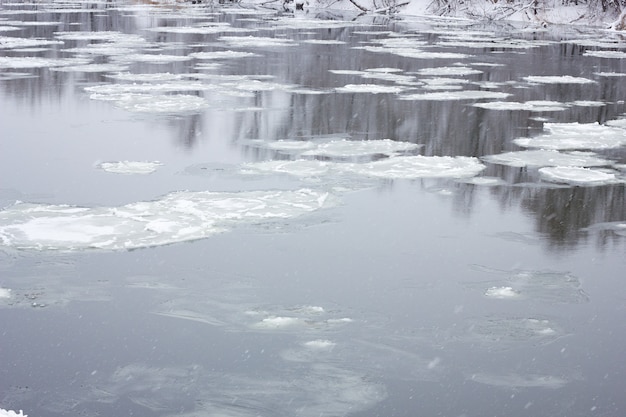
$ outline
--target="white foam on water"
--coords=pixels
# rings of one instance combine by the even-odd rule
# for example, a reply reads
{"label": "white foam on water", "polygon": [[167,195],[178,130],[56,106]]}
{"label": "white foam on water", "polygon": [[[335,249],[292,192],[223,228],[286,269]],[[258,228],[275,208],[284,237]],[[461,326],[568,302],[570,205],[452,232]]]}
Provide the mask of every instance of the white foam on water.
{"label": "white foam on water", "polygon": [[97,167],[107,172],[119,174],[149,174],[154,172],[163,164],[157,161],[119,161],[115,162],[103,162],[97,165]]}
{"label": "white foam on water", "polygon": [[133,203],[117,207],[96,207],[92,208],[57,205],[18,203],[0,212],[0,241],[3,245],[23,249],[71,251],[95,248],[109,250],[118,250],[156,246],[204,238],[232,228],[239,224],[255,223],[277,219],[292,218],[323,208],[330,204],[331,197],[328,193],[304,189],[294,191],[258,191],[235,193],[193,192],[175,192],[153,201]]}
{"label": "white foam on water", "polygon": [[198,52],[189,54],[191,57],[202,60],[214,60],[231,59],[235,59],[251,57],[257,57],[261,55],[254,53],[250,52],[234,51],[227,50],[227,51]]}
{"label": "white foam on water", "polygon": [[584,167],[603,166],[612,165],[611,161],[598,157],[591,153],[587,152],[575,152],[563,153],[553,150],[525,150],[492,155],[488,155],[481,158],[485,161],[491,163],[517,167],[535,166],[540,167],[555,166]]}
{"label": "white foam on water", "polygon": [[28,417],[27,415],[23,414],[23,411],[21,410],[18,412],[11,410],[7,410],[0,408],[0,417]]}
{"label": "white foam on water", "polygon": [[25,48],[46,46],[63,44],[63,41],[57,41],[41,39],[26,38],[16,37],[10,37],[0,36],[0,49],[6,49]]}
{"label": "white foam on water", "polygon": [[608,172],[578,167],[547,167],[545,168],[540,168],[539,172],[542,179],[550,182],[570,184],[571,185],[592,186],[613,184],[626,182],[625,180],[617,177],[617,171]]}
{"label": "white foam on water", "polygon": [[436,92],[412,94],[404,95],[399,98],[402,100],[435,100],[439,101],[452,100],[469,100],[492,99],[502,99],[512,95],[508,93],[490,91],[468,90],[463,90],[461,91],[454,91]]}
{"label": "white foam on water", "polygon": [[584,51],[583,56],[597,57],[601,58],[618,59],[625,59],[626,57],[626,52],[605,50],[603,51]]}
{"label": "white foam on water", "polygon": [[400,153],[418,149],[421,145],[408,142],[393,141],[389,139],[362,141],[353,141],[345,140],[336,140],[318,144],[311,149],[307,150],[301,154],[305,156],[348,157],[354,157],[381,154],[391,156]]}
{"label": "white foam on water", "polygon": [[237,37],[231,36],[223,36],[217,39],[228,44],[230,47],[250,47],[254,48],[277,47],[284,47],[295,46],[298,44],[290,39],[284,38],[258,37],[252,36]]}
{"label": "white foam on water", "polygon": [[335,91],[341,93],[367,93],[374,94],[387,93],[396,94],[404,91],[404,88],[397,86],[393,86],[373,84],[348,84],[344,86],[336,88]]}
{"label": "white foam on water", "polygon": [[471,157],[426,156],[418,155],[416,156],[400,156],[361,164],[357,163],[337,164],[336,166],[340,171],[358,174],[364,176],[381,178],[394,179],[437,178],[458,178],[473,177],[486,168],[477,158]]}
{"label": "white foam on water", "polygon": [[567,109],[570,106],[566,103],[551,101],[538,101],[516,102],[494,101],[495,102],[479,103],[472,104],[473,106],[490,110],[513,111],[530,111],[541,112],[562,111]]}
{"label": "white foam on water", "polygon": [[5,288],[0,287],[0,299],[6,299],[11,298],[11,289]]}
{"label": "white foam on water", "polygon": [[544,129],[548,133],[530,138],[519,138],[514,140],[514,143],[522,147],[540,148],[544,149],[555,150],[596,149],[608,149],[620,147],[626,144],[626,130],[615,126],[601,125],[597,123],[591,123],[583,124],[577,123],[544,123]]}
{"label": "white foam on water", "polygon": [[441,67],[425,68],[416,72],[420,75],[435,76],[464,76],[469,75],[480,74],[484,71],[473,69],[469,67],[463,66],[447,66],[445,67]]}
{"label": "white foam on water", "polygon": [[543,84],[585,84],[596,83],[596,81],[589,79],[581,77],[577,77],[566,75],[562,76],[529,76],[522,78],[528,82]]}
{"label": "white foam on water", "polygon": [[492,287],[488,288],[485,292],[485,296],[491,298],[504,299],[519,298],[520,293],[512,288],[513,287]]}
{"label": "white foam on water", "polygon": [[0,57],[0,69],[7,68],[23,69],[30,68],[41,68],[88,64],[91,62],[87,59],[73,58],[58,59],[52,58],[26,57]]}

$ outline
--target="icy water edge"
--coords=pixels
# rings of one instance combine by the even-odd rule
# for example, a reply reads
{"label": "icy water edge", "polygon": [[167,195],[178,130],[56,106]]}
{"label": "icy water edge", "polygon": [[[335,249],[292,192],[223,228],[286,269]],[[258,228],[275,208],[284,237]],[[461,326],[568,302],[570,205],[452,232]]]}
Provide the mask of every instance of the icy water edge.
{"label": "icy water edge", "polygon": [[328,11],[300,13],[201,6],[158,7],[126,2],[0,3],[0,409],[22,410],[30,416],[531,416],[617,416],[623,414],[625,277],[626,41],[620,34],[575,28],[537,29],[446,20],[338,15]]}

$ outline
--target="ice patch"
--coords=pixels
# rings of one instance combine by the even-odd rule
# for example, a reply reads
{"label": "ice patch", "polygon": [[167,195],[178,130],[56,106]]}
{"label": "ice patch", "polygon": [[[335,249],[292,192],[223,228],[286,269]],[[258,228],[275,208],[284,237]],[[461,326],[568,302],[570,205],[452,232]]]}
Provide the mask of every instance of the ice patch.
{"label": "ice patch", "polygon": [[125,54],[121,55],[116,55],[111,58],[118,63],[131,63],[138,62],[142,63],[161,64],[167,64],[171,63],[188,61],[192,59],[190,56],[182,55],[154,54]]}
{"label": "ice patch", "polygon": [[530,138],[518,138],[513,142],[522,147],[540,148],[544,149],[555,150],[594,149],[607,149],[620,147],[626,144],[626,129],[594,123],[581,124],[579,123],[544,123],[544,129],[549,133]]}
{"label": "ice patch", "polygon": [[424,68],[416,72],[420,75],[435,76],[465,76],[470,75],[481,74],[483,71],[473,69],[468,67],[462,66],[449,66],[448,67],[444,67]]}
{"label": "ice patch", "polygon": [[257,323],[255,327],[261,329],[281,329],[301,325],[306,324],[302,319],[294,317],[270,317],[262,320],[261,322]]}
{"label": "ice patch", "polygon": [[461,339],[466,343],[476,343],[494,348],[508,348],[521,343],[528,342],[535,344],[545,344],[550,343],[562,336],[565,332],[550,321],[545,319],[512,317],[508,318],[488,317],[478,319],[470,320],[467,329],[467,334]]}
{"label": "ice patch", "polygon": [[596,83],[596,81],[590,79],[565,75],[566,76],[529,76],[522,78],[530,83],[547,84],[585,84]]}
{"label": "ice patch", "polygon": [[[169,95],[137,95],[130,94],[117,97],[106,96],[105,99],[113,99],[116,106],[127,111],[145,113],[192,113],[201,111],[209,107],[209,104],[204,98],[196,96],[179,94]],[[90,98],[95,99],[98,97],[93,95]]]}
{"label": "ice patch", "polygon": [[626,237],[626,222],[622,221],[616,222],[609,222],[597,223],[590,226],[582,230],[594,232],[603,231],[610,231],[617,235],[621,236]]}
{"label": "ice patch", "polygon": [[490,110],[511,111],[528,111],[541,112],[562,111],[567,109],[569,105],[565,103],[550,101],[538,101],[516,102],[512,102],[494,101],[496,102],[479,103],[473,104],[473,106]]}
{"label": "ice patch", "polygon": [[58,59],[52,58],[26,57],[0,57],[0,69],[9,68],[18,69],[55,67],[77,65],[85,65],[90,63],[90,61],[85,59],[75,58]]}
{"label": "ice patch", "polygon": [[214,51],[212,52],[198,52],[189,54],[191,57],[202,60],[212,60],[233,59],[237,59],[251,57],[257,57],[261,55],[254,53],[250,52],[234,51]]}
{"label": "ice patch", "polygon": [[11,289],[4,288],[0,287],[0,299],[6,299],[11,298]]}
{"label": "ice patch", "polygon": [[416,156],[401,156],[360,164],[356,163],[338,164],[335,166],[341,171],[353,173],[365,176],[382,178],[395,179],[436,178],[458,178],[473,177],[482,171],[485,167],[478,159],[471,157],[424,156],[418,155]]}
{"label": "ice patch", "polygon": [[97,165],[97,167],[107,172],[121,174],[149,174],[154,172],[163,164],[157,161],[150,162],[132,161],[121,161],[117,162],[104,162]]}
{"label": "ice patch", "polygon": [[486,297],[493,298],[503,299],[516,298],[520,295],[518,291],[516,291],[511,287],[491,287],[486,290],[485,295]]}
{"label": "ice patch", "polygon": [[625,179],[621,179],[616,176],[617,172],[616,171],[608,172],[578,167],[548,167],[544,168],[540,168],[539,171],[541,178],[549,182],[562,183],[573,185],[590,186],[605,185],[609,184],[624,183]]}
{"label": "ice patch", "polygon": [[230,47],[247,47],[251,48],[284,47],[295,46],[298,44],[290,39],[284,38],[258,37],[252,36],[241,37],[227,36],[223,36],[217,39],[228,44]]}
{"label": "ice patch", "polygon": [[46,46],[63,44],[63,41],[56,41],[41,39],[26,38],[16,37],[10,37],[0,36],[0,49],[5,49],[28,48]]}
{"label": "ice patch", "polygon": [[468,379],[475,382],[488,385],[512,389],[527,388],[535,388],[558,389],[566,385],[569,381],[559,377],[548,375],[541,375],[531,374],[527,375],[515,374],[502,375],[478,373],[480,374],[472,374]]}
{"label": "ice patch", "polygon": [[260,162],[243,164],[242,171],[245,174],[255,174],[259,172],[270,173],[282,173],[304,178],[319,177],[329,174],[330,170],[332,167],[331,163],[317,160],[297,160],[291,161],[271,160]]}
{"label": "ice patch", "polygon": [[128,65],[112,64],[87,64],[83,65],[78,65],[50,68],[54,71],[71,72],[84,72],[88,73],[103,72],[115,72],[124,71],[128,69]]}
{"label": "ice patch", "polygon": [[332,342],[333,341],[322,339],[317,339],[315,340],[314,340],[303,343],[303,346],[309,349],[316,350],[328,351],[333,349],[336,345],[336,343]]}
{"label": "ice patch", "polygon": [[397,154],[418,149],[421,145],[407,142],[394,141],[389,139],[384,139],[380,140],[360,141],[341,140],[328,142],[319,144],[312,149],[307,150],[301,155],[310,156],[343,157],[353,157],[373,155],[379,154],[391,156]]}
{"label": "ice patch", "polygon": [[16,412],[12,410],[7,410],[0,408],[0,417],[28,417],[27,415],[23,414],[23,411],[21,410],[18,411],[20,412]]}
{"label": "ice patch", "polygon": [[556,166],[567,167],[583,167],[604,166],[611,165],[612,161],[607,160],[586,152],[575,152],[563,153],[553,150],[526,150],[524,151],[519,151],[493,155],[488,155],[481,158],[485,161],[491,163],[517,167],[535,166],[538,167]]}
{"label": "ice patch", "polygon": [[335,88],[335,91],[342,93],[368,93],[372,94],[387,93],[396,94],[404,91],[404,88],[397,86],[392,86],[372,84],[349,84],[342,87]]}
{"label": "ice patch", "polygon": [[626,57],[626,52],[617,51],[601,50],[598,50],[594,51],[584,51],[583,56],[597,57],[601,58],[618,59],[625,59]]}
{"label": "ice patch", "polygon": [[451,100],[468,100],[491,99],[502,99],[512,95],[508,93],[490,91],[468,90],[464,90],[462,91],[456,91],[436,92],[412,94],[401,96],[400,99],[405,100],[436,100],[440,101]]}
{"label": "ice patch", "polygon": [[235,193],[191,192],[178,192],[169,194],[158,200],[134,203],[118,207],[100,207],[92,208],[55,205],[19,203],[0,212],[0,240],[3,245],[23,249],[72,251],[90,249],[120,250],[163,245],[179,242],[205,238],[232,228],[239,224],[248,224],[297,217],[330,205],[328,193],[302,189],[295,191],[258,191]]}
{"label": "ice patch", "polygon": [[181,74],[163,73],[144,73],[140,74],[132,73],[119,73],[117,74],[111,74],[105,75],[105,77],[123,81],[139,82],[144,83],[159,82],[181,80],[183,76]]}

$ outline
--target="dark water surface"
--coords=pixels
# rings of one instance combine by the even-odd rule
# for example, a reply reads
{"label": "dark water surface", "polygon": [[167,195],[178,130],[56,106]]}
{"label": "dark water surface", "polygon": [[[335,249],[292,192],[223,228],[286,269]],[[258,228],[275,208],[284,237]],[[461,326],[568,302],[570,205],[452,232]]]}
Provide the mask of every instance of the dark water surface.
{"label": "dark water surface", "polygon": [[298,14],[205,5],[154,6],[130,2],[0,2],[0,409],[22,410],[30,416],[90,416],[621,416],[625,414],[626,222],[626,38],[616,33],[570,27],[536,30],[515,25],[313,12]]}

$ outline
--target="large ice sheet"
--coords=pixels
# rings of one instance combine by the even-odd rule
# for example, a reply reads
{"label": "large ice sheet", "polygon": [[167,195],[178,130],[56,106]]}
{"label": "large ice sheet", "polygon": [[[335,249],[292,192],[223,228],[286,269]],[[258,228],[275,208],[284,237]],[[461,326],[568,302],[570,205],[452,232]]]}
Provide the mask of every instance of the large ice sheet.
{"label": "large ice sheet", "polygon": [[587,168],[575,167],[548,167],[539,169],[539,173],[544,180],[557,183],[562,183],[574,185],[589,186],[605,185],[609,184],[624,183],[624,178],[619,178],[617,171],[595,170]]}
{"label": "large ice sheet", "polygon": [[620,147],[626,144],[626,129],[594,123],[544,123],[545,134],[530,138],[518,138],[513,142],[522,147],[540,148],[544,149],[557,150],[596,149],[607,149]]}
{"label": "large ice sheet", "polygon": [[402,156],[379,160],[367,163],[358,163],[338,164],[337,167],[340,171],[358,174],[364,176],[394,179],[437,178],[462,178],[473,177],[482,171],[486,167],[476,158],[471,157],[427,156],[418,155],[416,156]]}
{"label": "large ice sheet", "polygon": [[326,207],[331,199],[328,193],[304,189],[294,191],[258,191],[235,193],[193,192],[174,192],[154,201],[133,203],[118,207],[80,207],[57,205],[18,203],[0,212],[0,239],[3,245],[23,249],[71,251],[89,249],[119,250],[155,246],[204,238],[229,229],[241,223],[254,223],[283,218],[292,218]]}
{"label": "large ice sheet", "polygon": [[613,162],[599,157],[594,154],[586,152],[575,152],[563,153],[553,150],[525,150],[523,151],[509,152],[505,153],[485,156],[482,159],[487,162],[517,167],[535,166],[539,167],[554,166],[586,167],[601,166],[608,166]]}

